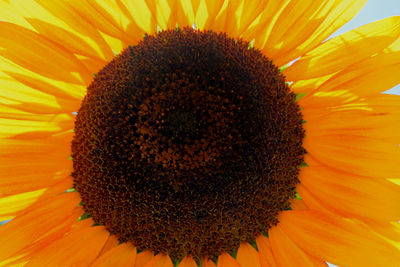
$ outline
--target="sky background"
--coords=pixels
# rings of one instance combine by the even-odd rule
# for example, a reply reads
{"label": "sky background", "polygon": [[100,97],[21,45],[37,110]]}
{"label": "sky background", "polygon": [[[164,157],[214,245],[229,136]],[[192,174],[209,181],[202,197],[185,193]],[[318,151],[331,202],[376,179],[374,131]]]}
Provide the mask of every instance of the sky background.
{"label": "sky background", "polygon": [[[331,36],[336,36],[356,28],[369,23],[375,21],[392,16],[400,16],[400,0],[369,0],[360,12],[355,17],[336,32]],[[389,91],[391,93],[400,94],[400,85],[399,85]]]}
{"label": "sky background", "polygon": [[[400,0],[369,0],[360,12],[355,17],[336,32],[331,36],[336,36],[358,27],[374,21],[382,19],[388,17],[397,15],[398,17],[400,14]],[[395,94],[400,94],[400,85],[398,85],[387,92]],[[333,265],[328,263],[332,267],[336,265]]]}

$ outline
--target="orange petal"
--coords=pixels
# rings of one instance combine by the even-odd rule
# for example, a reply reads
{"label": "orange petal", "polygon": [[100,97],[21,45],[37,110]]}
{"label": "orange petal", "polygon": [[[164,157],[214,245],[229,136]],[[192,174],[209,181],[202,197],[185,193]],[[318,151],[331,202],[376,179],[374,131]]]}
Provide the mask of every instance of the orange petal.
{"label": "orange petal", "polygon": [[187,256],[180,262],[179,267],[197,267],[197,264],[191,256]]}
{"label": "orange petal", "polygon": [[236,19],[235,18],[237,13],[240,6],[240,1],[228,1],[226,5],[224,3],[223,9],[222,7],[221,11],[215,20],[214,25],[213,23],[212,28],[218,32],[229,32],[229,34],[233,37],[238,37],[236,32],[237,28],[237,24],[238,20]]}
{"label": "orange petal", "polygon": [[150,260],[154,258],[154,254],[153,252],[146,250],[148,251],[143,251],[137,254],[136,260],[135,267],[142,267],[146,265]]}
{"label": "orange petal", "polygon": [[32,140],[0,139],[0,158],[5,164],[0,166],[0,173],[2,177],[0,180],[1,191],[0,196],[12,195],[36,190],[47,187],[59,181],[66,179],[72,181],[70,175],[72,168],[72,161],[67,159],[70,154],[70,145],[72,132],[64,135],[36,140]]}
{"label": "orange petal", "polygon": [[210,259],[203,257],[202,260],[202,267],[216,267],[215,263]]}
{"label": "orange petal", "polygon": [[[91,75],[81,62],[72,54],[62,49],[33,31],[27,29],[13,24],[2,21],[0,24],[0,28],[1,36],[8,36],[5,38],[0,38],[0,43],[3,48],[0,53],[3,57],[31,71],[53,79],[80,84],[91,80]],[[71,74],[73,73],[77,73],[81,75],[83,81]]]}
{"label": "orange petal", "polygon": [[4,157],[21,157],[25,155],[29,156],[38,155],[42,155],[44,156],[49,153],[53,152],[54,155],[69,154],[70,150],[70,143],[72,139],[73,135],[73,131],[70,131],[48,137],[46,138],[40,138],[38,139],[34,137],[25,136],[25,138],[0,139],[0,155]]}
{"label": "orange petal", "polygon": [[343,215],[339,212],[335,210],[332,210],[328,207],[327,207],[309,191],[304,185],[300,183],[300,184],[297,185],[296,189],[297,193],[305,200],[303,200],[307,207],[307,210],[316,210],[327,213],[333,213],[341,215]]}
{"label": "orange petal", "polygon": [[305,160],[310,157],[328,167],[342,170],[350,174],[356,174],[361,176],[390,178],[391,177],[397,177],[399,171],[398,158],[400,158],[400,150],[397,144],[393,144],[389,142],[382,141],[371,138],[346,135],[335,135],[319,137],[320,136],[308,136],[304,142],[304,146],[308,153]]}
{"label": "orange petal", "polygon": [[400,17],[390,17],[363,26],[349,32],[333,38],[325,42],[302,57],[292,65],[285,70],[284,73],[288,80],[293,80],[293,81],[312,78],[322,76],[339,71],[382,50],[387,47],[396,40],[400,33]]}
{"label": "orange petal", "polygon": [[108,251],[100,257],[94,262],[92,266],[133,266],[135,262],[136,258],[136,249],[132,244],[128,243],[124,243]]}
{"label": "orange petal", "polygon": [[[330,107],[330,101],[324,101],[325,106],[315,107],[309,107],[308,103],[302,111],[304,120],[308,121],[304,125],[307,134],[306,139],[309,136],[348,135],[353,136],[362,136],[379,140],[383,140],[394,143],[398,143],[400,130],[399,116],[393,113],[390,106],[385,108],[386,112],[370,110],[348,110],[344,109],[340,110],[336,110]],[[380,105],[384,104],[384,100]]]}
{"label": "orange petal", "polygon": [[[5,159],[4,162],[8,164],[0,167],[0,175],[4,177],[0,184],[4,186],[0,195],[5,194],[10,195],[15,187],[22,182],[26,182],[28,185],[23,187],[29,188],[28,183],[47,186],[60,179],[64,179],[65,177],[69,176],[72,171],[72,161],[67,158],[68,154],[63,155],[54,155],[53,162],[50,157],[43,156],[43,157],[36,158],[30,162],[26,162],[24,159],[29,159],[29,155],[19,159],[15,157]],[[28,179],[37,179],[37,181],[28,181]],[[48,179],[47,184],[44,179]],[[0,159],[4,157],[0,157]]]}
{"label": "orange petal", "polygon": [[[36,201],[31,204],[33,205],[31,205],[25,209],[18,212],[17,215],[22,215],[28,212],[32,212],[33,211],[37,208],[39,208],[46,203],[53,200],[53,198],[65,192],[73,187],[73,180],[70,176],[69,178],[63,179],[47,187],[45,191],[38,197]],[[84,212],[82,211],[80,215]]]}
{"label": "orange petal", "polygon": [[386,94],[376,94],[372,96],[368,96],[368,106],[372,108],[374,110],[379,113],[385,113],[383,112],[394,114],[399,114],[400,112],[398,108],[400,105],[400,95],[392,95],[388,94],[384,93]]}
{"label": "orange petal", "polygon": [[372,229],[381,235],[388,239],[392,241],[398,246],[400,243],[400,224],[398,221],[394,222],[380,222],[372,221],[372,220],[365,223]]}
{"label": "orange petal", "polygon": [[99,254],[99,256],[101,256],[110,250],[118,246],[119,245],[119,241],[117,237],[114,235],[110,235],[104,245],[102,249]]}
{"label": "orange petal", "polygon": [[[197,12],[195,20],[197,26],[201,29],[211,29],[214,24],[214,22],[217,16],[220,12],[223,5],[225,1],[223,0],[205,0],[206,9],[206,13],[202,10]],[[208,16],[203,15],[208,13]]]}
{"label": "orange petal", "polygon": [[173,264],[169,256],[165,254],[161,253],[160,253],[155,256],[147,263],[143,266],[146,267],[173,267]]}
{"label": "orange petal", "polygon": [[279,228],[283,230],[292,241],[300,248],[311,255],[337,265],[350,266],[396,266],[400,260],[400,250],[383,239],[383,238],[361,224],[326,213],[308,210],[309,211],[285,211],[281,213]]}
{"label": "orange petal", "polygon": [[79,193],[64,193],[46,202],[41,206],[27,212],[20,216],[18,216],[11,221],[0,228],[0,261],[9,257],[31,243],[35,241],[52,229],[58,226],[63,221],[70,216],[74,209],[80,201]]}
{"label": "orange petal", "polygon": [[303,200],[295,198],[296,199],[291,200],[291,202],[290,206],[292,210],[303,210],[308,209],[308,208],[304,202]]}
{"label": "orange petal", "polygon": [[353,216],[381,221],[396,221],[400,219],[400,186],[388,181],[384,179],[373,179],[356,175],[352,175],[329,168],[321,166],[312,166],[301,171],[300,179],[302,184],[323,204],[347,216]]}
{"label": "orange petal", "polygon": [[236,259],[239,264],[243,267],[261,267],[258,253],[250,244],[246,242],[241,244],[238,250]]}
{"label": "orange petal", "polygon": [[177,23],[180,27],[191,26],[193,23],[193,21],[190,21],[188,16],[187,16],[185,11],[182,5],[181,1],[173,0],[168,0],[168,6],[170,10],[170,13],[168,19],[167,28],[171,29],[175,27]]}
{"label": "orange petal", "polygon": [[109,235],[109,232],[104,227],[100,226],[93,227],[87,226],[72,231],[60,239],[54,242],[35,255],[27,265],[28,266],[87,266],[95,260],[101,250]]}
{"label": "orange petal", "polygon": [[218,262],[217,267],[241,267],[239,263],[231,256],[227,253],[222,253],[218,258]]}
{"label": "orange petal", "polygon": [[290,239],[277,225],[269,230],[269,239],[271,243],[271,247],[276,261],[278,265],[283,267],[286,266],[308,266],[312,267],[314,266],[308,255],[307,255],[297,246]]}
{"label": "orange petal", "polygon": [[[41,252],[44,248],[58,240],[73,229],[77,219],[84,212],[80,207],[76,207],[73,211],[70,216],[63,221],[48,232],[40,239],[32,243],[28,244],[21,250],[16,254],[19,259],[16,261],[14,260],[13,264],[19,264],[23,263],[25,264],[33,258],[36,254]],[[7,260],[11,260],[15,257],[12,257]]]}
{"label": "orange petal", "polygon": [[329,91],[340,90],[344,88],[352,93],[362,97],[369,96],[375,94],[379,94],[388,90],[400,83],[400,78],[398,74],[400,71],[400,52],[393,53],[385,53],[367,59],[355,64],[335,75],[320,86],[319,85],[318,91]]}
{"label": "orange petal", "polygon": [[200,0],[191,0],[191,2],[194,14],[196,14],[199,8],[200,2]]}
{"label": "orange petal", "polygon": [[91,73],[98,73],[107,63],[106,61],[102,60],[93,59],[89,58],[84,58],[86,59],[81,59],[81,62],[89,69]]}
{"label": "orange petal", "polygon": [[261,235],[256,238],[257,245],[259,252],[261,267],[276,267],[277,265],[274,258],[272,251],[270,242],[268,238],[262,235]]}

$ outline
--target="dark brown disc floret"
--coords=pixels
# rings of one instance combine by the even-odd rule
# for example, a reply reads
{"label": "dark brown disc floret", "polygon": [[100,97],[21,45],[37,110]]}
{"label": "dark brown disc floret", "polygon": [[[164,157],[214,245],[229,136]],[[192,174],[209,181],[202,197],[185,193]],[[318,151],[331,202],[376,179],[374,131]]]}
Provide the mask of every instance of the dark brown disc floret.
{"label": "dark brown disc floret", "polygon": [[130,241],[140,249],[166,253],[176,261],[189,254],[198,259],[202,256],[215,258],[223,252],[234,252],[241,242],[254,240],[257,235],[264,233],[277,222],[278,212],[289,208],[289,200],[295,196],[295,188],[298,182],[298,167],[302,162],[305,151],[302,147],[304,132],[299,107],[278,68],[259,51],[250,47],[248,42],[232,39],[223,34],[185,28],[165,31],[146,37],[136,45],[127,48],[97,74],[90,86],[76,118],[74,139],[72,145],[74,187],[80,193],[85,211],[92,216],[95,222],[103,225],[122,242]]}

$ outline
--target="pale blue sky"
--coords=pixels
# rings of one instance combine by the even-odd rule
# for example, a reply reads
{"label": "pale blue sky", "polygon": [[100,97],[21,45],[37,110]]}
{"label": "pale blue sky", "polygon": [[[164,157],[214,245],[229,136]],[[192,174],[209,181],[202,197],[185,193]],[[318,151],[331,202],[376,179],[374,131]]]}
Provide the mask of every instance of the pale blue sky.
{"label": "pale blue sky", "polygon": [[[331,36],[336,36],[358,27],[377,20],[392,16],[400,16],[400,0],[369,0],[362,10],[355,17],[340,29]],[[399,85],[389,91],[391,93],[400,94],[400,85]]]}

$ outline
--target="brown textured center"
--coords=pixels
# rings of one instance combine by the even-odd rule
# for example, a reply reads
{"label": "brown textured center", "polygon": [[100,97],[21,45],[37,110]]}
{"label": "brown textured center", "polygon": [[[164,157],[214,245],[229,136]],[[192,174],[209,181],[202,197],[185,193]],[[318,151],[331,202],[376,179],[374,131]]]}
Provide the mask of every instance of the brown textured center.
{"label": "brown textured center", "polygon": [[289,200],[295,196],[295,188],[298,181],[298,167],[302,162],[305,151],[302,147],[304,132],[299,108],[277,67],[257,50],[250,47],[249,43],[209,31],[201,31],[185,28],[165,31],[144,38],[139,44],[126,49],[100,71],[89,87],[76,119],[74,140],[72,146],[74,188],[80,193],[85,211],[92,216],[95,222],[103,225],[123,242],[130,241],[140,249],[166,253],[176,261],[189,254],[198,259],[202,256],[215,258],[224,251],[233,253],[242,241],[251,241],[277,223],[278,212],[289,208]]}

